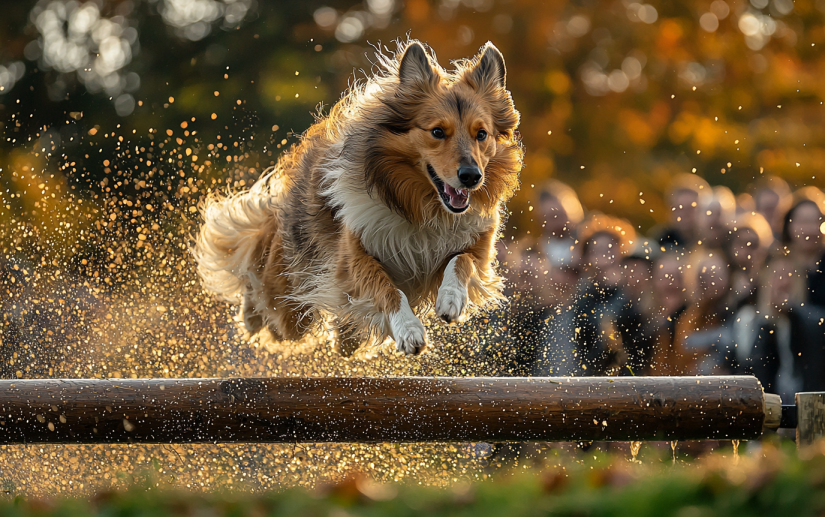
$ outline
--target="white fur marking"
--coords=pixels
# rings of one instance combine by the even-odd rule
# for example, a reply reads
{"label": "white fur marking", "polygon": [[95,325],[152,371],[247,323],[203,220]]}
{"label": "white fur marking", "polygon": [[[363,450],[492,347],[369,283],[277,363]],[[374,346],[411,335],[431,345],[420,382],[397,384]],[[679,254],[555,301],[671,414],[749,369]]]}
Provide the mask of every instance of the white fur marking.
{"label": "white fur marking", "polygon": [[[339,209],[336,217],[349,229],[359,235],[367,253],[380,260],[396,284],[409,289],[434,273],[447,257],[472,245],[481,233],[498,224],[496,216],[483,216],[471,210],[460,216],[454,216],[444,213],[442,208],[438,207],[437,216],[421,225],[414,224],[392,210],[380,199],[368,193],[363,185],[363,166],[337,157],[322,164],[324,175],[321,194],[330,198],[333,205]],[[336,148],[338,155],[344,153]]]}
{"label": "white fur marking", "polygon": [[390,315],[390,328],[395,341],[397,350],[408,355],[416,353],[427,344],[426,331],[422,323],[415,315],[410,306],[407,298],[405,294],[399,290],[401,300],[400,309],[396,312]]}
{"label": "white fur marking", "polygon": [[456,273],[456,263],[459,256],[455,256],[448,264],[445,270],[441,286],[439,287],[435,309],[437,314],[443,319],[448,322],[455,322],[459,320],[467,304],[468,298],[468,290],[459,280]]}

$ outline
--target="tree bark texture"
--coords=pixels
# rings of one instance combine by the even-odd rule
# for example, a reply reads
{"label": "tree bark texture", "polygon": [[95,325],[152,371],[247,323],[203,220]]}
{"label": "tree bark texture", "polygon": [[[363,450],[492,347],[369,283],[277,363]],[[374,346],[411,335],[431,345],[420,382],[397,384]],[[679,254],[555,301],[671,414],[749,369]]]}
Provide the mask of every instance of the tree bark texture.
{"label": "tree bark texture", "polygon": [[717,377],[437,378],[248,378],[226,379],[53,379],[0,381],[0,443],[125,443],[310,442],[450,442],[753,439],[761,435],[765,414],[762,386],[754,376]]}

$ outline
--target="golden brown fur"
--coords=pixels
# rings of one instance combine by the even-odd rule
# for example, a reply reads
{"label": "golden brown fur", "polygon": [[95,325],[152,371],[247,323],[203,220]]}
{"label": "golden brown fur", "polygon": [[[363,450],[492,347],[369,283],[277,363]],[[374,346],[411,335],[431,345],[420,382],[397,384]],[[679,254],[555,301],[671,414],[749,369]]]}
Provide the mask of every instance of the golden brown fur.
{"label": "golden brown fur", "polygon": [[493,269],[494,245],[499,231],[503,204],[516,192],[523,151],[516,130],[520,118],[505,87],[504,61],[497,49],[488,43],[475,58],[455,63],[456,69],[448,72],[416,40],[400,44],[396,56],[378,55],[383,71],[347,93],[326,118],[320,120],[248,191],[226,197],[210,197],[201,208],[204,221],[193,251],[206,288],[242,306],[245,325],[252,334],[266,327],[278,339],[298,339],[321,321],[334,321],[339,329],[339,349],[350,354],[365,336],[393,337],[399,350],[415,354],[426,344],[426,332],[412,310],[432,307],[448,322],[461,319],[468,304],[483,305],[501,298],[502,281]]}

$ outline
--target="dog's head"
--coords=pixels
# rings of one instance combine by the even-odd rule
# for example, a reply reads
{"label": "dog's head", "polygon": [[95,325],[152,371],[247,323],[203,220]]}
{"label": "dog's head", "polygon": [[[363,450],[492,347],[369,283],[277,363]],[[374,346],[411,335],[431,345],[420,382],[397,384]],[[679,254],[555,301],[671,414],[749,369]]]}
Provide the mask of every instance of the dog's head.
{"label": "dog's head", "polygon": [[[387,165],[387,153],[398,155],[408,168],[397,162],[392,170],[385,168],[378,173],[385,176],[385,184],[399,186],[404,183],[412,195],[422,198],[417,205],[422,206],[435,197],[443,209],[452,214],[462,214],[472,207],[485,212],[512,196],[518,184],[517,175],[521,168],[521,145],[516,131],[519,115],[506,88],[506,71],[503,56],[493,44],[487,43],[475,58],[457,62],[455,72],[447,73],[430,56],[421,44],[414,41],[407,45],[398,61],[396,87],[381,98],[383,116],[379,124],[385,132],[372,155],[383,155],[382,164]],[[416,204],[396,188],[390,195],[395,196],[405,212]],[[415,173],[416,178],[406,177]]]}

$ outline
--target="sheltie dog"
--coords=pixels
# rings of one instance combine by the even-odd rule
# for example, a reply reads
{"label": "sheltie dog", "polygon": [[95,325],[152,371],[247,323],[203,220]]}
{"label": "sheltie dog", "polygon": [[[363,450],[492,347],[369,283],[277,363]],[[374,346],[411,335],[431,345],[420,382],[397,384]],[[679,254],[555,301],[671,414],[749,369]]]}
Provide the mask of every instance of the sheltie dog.
{"label": "sheltie dog", "polygon": [[503,281],[494,270],[495,246],[500,230],[504,203],[515,193],[524,155],[517,129],[519,117],[505,84],[505,61],[496,47],[488,42],[474,58],[456,61],[451,72],[439,66],[432,51],[414,40],[400,43],[396,54],[378,53],[377,74],[350,89],[325,117],[319,120],[249,190],[227,196],[211,195],[200,205],[203,222],[192,249],[205,289],[240,305],[245,327],[252,335],[265,328],[278,340],[296,340],[324,322],[332,322],[337,332],[337,350],[350,356],[364,340],[392,338],[398,351],[408,354],[418,353],[427,343],[427,331],[417,316],[434,306],[436,314],[448,322],[459,321],[471,307],[501,301]]}

